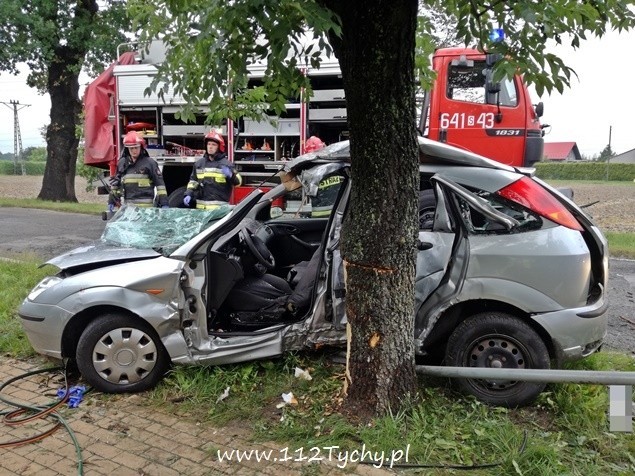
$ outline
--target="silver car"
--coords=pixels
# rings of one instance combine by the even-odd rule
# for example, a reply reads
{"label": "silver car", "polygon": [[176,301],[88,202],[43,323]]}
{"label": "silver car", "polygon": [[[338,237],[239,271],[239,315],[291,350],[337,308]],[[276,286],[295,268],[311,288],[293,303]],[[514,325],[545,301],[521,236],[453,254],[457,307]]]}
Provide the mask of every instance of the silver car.
{"label": "silver car", "polygon": [[[54,357],[74,359],[85,380],[103,392],[134,392],[152,388],[171,364],[224,364],[271,357],[287,351],[326,345],[346,345],[345,289],[338,241],[351,186],[348,142],[342,142],[286,163],[281,183],[266,193],[257,189],[237,205],[210,212],[190,210],[122,209],[106,227],[101,241],[49,260],[60,272],[41,281],[18,308],[24,328],[35,351]],[[452,366],[546,368],[586,356],[599,349],[606,332],[607,241],[589,217],[568,198],[531,175],[530,170],[520,170],[420,137],[419,142],[421,183],[414,336],[418,360],[436,360]],[[457,386],[485,402],[512,407],[528,404],[545,388],[543,384],[513,381],[462,379]]]}

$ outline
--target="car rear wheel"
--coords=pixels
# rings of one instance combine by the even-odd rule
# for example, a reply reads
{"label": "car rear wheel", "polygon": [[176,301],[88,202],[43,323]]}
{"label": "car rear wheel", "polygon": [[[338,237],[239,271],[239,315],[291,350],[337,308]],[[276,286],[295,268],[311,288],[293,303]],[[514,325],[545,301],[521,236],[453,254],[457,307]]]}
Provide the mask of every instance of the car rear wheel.
{"label": "car rear wheel", "polygon": [[[540,336],[527,324],[514,316],[503,313],[492,312],[477,314],[463,321],[453,332],[448,340],[445,357],[445,361],[448,366],[523,369],[546,369],[550,367],[550,360],[548,350]],[[545,389],[545,383],[502,380],[454,379],[455,385],[461,390],[488,404],[513,408],[530,404]]]}
{"label": "car rear wheel", "polygon": [[430,189],[426,190],[420,191],[419,196],[419,230],[431,230],[433,226],[436,207],[436,201],[434,191]]}
{"label": "car rear wheel", "polygon": [[77,366],[85,379],[97,390],[108,393],[138,392],[152,388],[160,381],[168,366],[168,355],[154,329],[142,320],[119,314],[108,314],[100,317],[89,324],[80,337],[76,353]]}

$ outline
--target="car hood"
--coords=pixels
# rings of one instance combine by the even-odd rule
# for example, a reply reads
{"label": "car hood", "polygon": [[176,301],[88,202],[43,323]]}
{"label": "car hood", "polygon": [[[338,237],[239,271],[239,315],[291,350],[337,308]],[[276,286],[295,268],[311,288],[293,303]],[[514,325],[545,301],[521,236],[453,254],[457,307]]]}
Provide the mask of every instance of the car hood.
{"label": "car hood", "polygon": [[158,252],[151,249],[143,249],[128,247],[123,247],[102,242],[94,242],[94,243],[74,249],[66,253],[53,258],[45,263],[56,266],[61,270],[70,270],[76,268],[94,268],[143,259],[155,258],[162,255]]}

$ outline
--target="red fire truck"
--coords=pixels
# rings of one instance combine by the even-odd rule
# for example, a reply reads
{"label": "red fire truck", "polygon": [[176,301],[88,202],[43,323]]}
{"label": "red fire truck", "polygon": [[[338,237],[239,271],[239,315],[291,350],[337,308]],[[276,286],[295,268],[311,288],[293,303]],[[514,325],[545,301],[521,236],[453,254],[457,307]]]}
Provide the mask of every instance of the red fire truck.
{"label": "red fire truck", "polygon": [[[155,65],[165,58],[165,50],[161,42],[154,42],[147,47],[120,54],[119,59],[87,87],[84,100],[85,122],[85,164],[107,169],[113,174],[122,148],[122,137],[133,129],[145,138],[150,153],[161,166],[171,206],[179,206],[194,163],[203,153],[203,137],[212,127],[205,124],[205,109],[201,110],[194,123],[185,123],[176,117],[185,100],[168,92],[161,98],[155,94],[144,94],[156,72]],[[519,76],[496,84],[491,81],[491,58],[474,49],[438,49],[433,58],[433,65],[438,75],[432,91],[423,97],[421,118],[421,132],[433,139],[449,143],[514,166],[528,166],[542,157],[542,130],[539,122],[542,106],[533,107],[526,87]],[[313,91],[311,98],[287,103],[284,117],[267,116],[258,121],[243,118],[235,123],[229,120],[213,128],[224,134],[229,159],[234,162],[243,179],[243,186],[235,188],[232,202],[237,203],[256,186],[267,187],[277,183],[276,173],[283,161],[301,154],[307,137],[317,135],[327,144],[348,138],[346,105],[340,69],[337,62],[324,62],[319,69],[307,68]],[[264,75],[264,68],[252,68],[251,83],[257,85]]]}

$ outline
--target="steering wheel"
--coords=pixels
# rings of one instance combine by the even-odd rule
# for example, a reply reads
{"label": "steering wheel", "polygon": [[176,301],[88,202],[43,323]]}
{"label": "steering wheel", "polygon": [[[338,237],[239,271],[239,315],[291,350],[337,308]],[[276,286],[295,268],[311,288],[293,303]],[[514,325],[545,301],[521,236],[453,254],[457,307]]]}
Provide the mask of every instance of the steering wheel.
{"label": "steering wheel", "polygon": [[241,231],[242,236],[249,250],[256,260],[268,270],[271,270],[275,268],[275,260],[273,255],[267,247],[264,241],[260,237],[255,234],[250,232],[247,228],[243,228]]}

